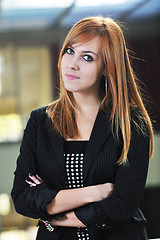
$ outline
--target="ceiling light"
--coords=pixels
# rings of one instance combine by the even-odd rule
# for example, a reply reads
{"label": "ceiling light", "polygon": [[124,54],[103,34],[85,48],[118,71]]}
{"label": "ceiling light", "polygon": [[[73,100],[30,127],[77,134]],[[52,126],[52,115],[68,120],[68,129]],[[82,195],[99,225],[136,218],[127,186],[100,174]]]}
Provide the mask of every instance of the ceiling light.
{"label": "ceiling light", "polygon": [[69,7],[73,2],[73,0],[60,0],[56,1],[50,0],[29,0],[25,1],[19,0],[2,0],[2,9],[9,9],[26,8],[47,8],[64,7]]}
{"label": "ceiling light", "polygon": [[87,0],[89,1],[83,0],[77,0],[76,2],[76,6],[91,6],[106,5],[114,5],[126,3],[128,0]]}

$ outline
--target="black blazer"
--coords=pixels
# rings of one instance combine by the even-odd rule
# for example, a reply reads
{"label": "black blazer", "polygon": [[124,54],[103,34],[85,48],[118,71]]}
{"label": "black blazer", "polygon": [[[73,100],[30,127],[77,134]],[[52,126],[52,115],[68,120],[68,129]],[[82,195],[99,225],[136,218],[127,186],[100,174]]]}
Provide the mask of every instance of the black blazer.
{"label": "black blazer", "polygon": [[[119,140],[112,135],[111,127],[111,123],[107,114],[100,109],[97,115],[86,151],[84,159],[84,186],[110,182],[114,183],[114,190],[111,196],[99,202],[92,203],[74,210],[77,217],[88,227],[93,239],[120,240],[133,240],[148,239],[144,226],[145,219],[138,207],[139,202],[143,192],[146,180],[149,158],[149,140],[147,128],[145,129],[147,134],[144,135],[131,123],[132,136],[131,137],[130,148],[128,154],[128,163],[119,166],[117,162],[122,150],[122,139]],[[60,190],[66,188],[66,177],[65,164],[63,154],[63,138],[54,130],[53,125],[46,113],[46,106],[33,111],[25,129],[19,156],[17,162],[17,167],[15,173],[14,185],[11,193],[15,206],[16,211],[21,214],[33,218],[52,219],[60,216],[62,214],[52,215],[47,214],[45,207]],[[38,231],[37,240],[61,239],[61,232],[65,231],[63,227],[59,227],[52,233],[45,229],[44,224],[41,223]],[[38,173],[44,182],[38,186],[30,188],[24,180],[28,178],[28,173],[34,174]]]}

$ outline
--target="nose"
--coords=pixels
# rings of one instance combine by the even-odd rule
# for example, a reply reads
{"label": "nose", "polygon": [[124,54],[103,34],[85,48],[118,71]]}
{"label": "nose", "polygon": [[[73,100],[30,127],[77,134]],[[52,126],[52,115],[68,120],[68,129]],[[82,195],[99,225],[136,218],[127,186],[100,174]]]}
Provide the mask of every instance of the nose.
{"label": "nose", "polygon": [[79,66],[78,61],[74,55],[69,61],[68,65],[70,69],[75,70],[79,70]]}

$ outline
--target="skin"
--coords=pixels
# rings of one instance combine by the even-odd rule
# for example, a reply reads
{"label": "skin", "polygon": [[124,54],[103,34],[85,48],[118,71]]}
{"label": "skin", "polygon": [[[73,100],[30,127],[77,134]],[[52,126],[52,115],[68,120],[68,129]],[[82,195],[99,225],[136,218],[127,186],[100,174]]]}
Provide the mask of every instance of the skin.
{"label": "skin", "polygon": [[[78,135],[73,137],[74,138],[66,140],[89,140],[96,117],[99,110],[100,104],[100,96],[99,92],[100,84],[101,79],[104,74],[104,64],[102,59],[102,55],[100,47],[101,46],[99,37],[95,37],[87,42],[83,44],[74,44],[66,49],[66,51],[62,58],[61,69],[65,88],[72,93],[75,100],[76,106],[76,118],[78,129]],[[76,208],[84,205],[89,203],[99,201],[105,198],[110,196],[113,190],[114,185],[111,183],[101,184],[92,186],[74,189],[61,190],[55,197],[50,204],[47,205],[46,208],[49,214],[54,214],[62,212]],[[55,226],[85,227],[85,225],[75,216],[74,211],[69,211],[65,217],[57,220],[51,220],[51,224]],[[28,176],[32,181],[25,181],[32,187],[42,183],[43,181],[38,175],[34,176]]]}
{"label": "skin", "polygon": [[[104,183],[106,184],[101,184],[87,187],[71,189],[67,190],[61,190],[56,196],[53,200],[51,204],[48,204],[49,207],[50,205],[52,210],[52,207],[54,211],[49,210],[48,213],[51,214],[55,214],[57,213],[66,211],[89,203],[99,201],[104,199],[105,198],[110,196],[113,190],[114,185],[111,183]],[[85,227],[85,226],[75,215],[73,211],[71,211],[66,214],[64,218],[62,218],[55,220],[51,220],[51,224],[54,226],[60,226],[81,227]],[[42,183],[43,181],[36,173],[36,176],[32,175],[28,175],[31,180],[32,181],[25,180],[28,185],[29,183],[30,187],[34,187],[37,185]],[[71,197],[74,200],[70,201]]]}
{"label": "skin", "polygon": [[96,37],[83,44],[77,44],[77,43],[72,45],[67,48],[65,54],[63,55],[61,64],[62,76],[64,83],[64,85],[67,90],[72,92],[75,97],[75,98],[79,96],[84,96],[93,100],[94,98],[94,102],[98,100],[99,102],[99,86],[101,79],[102,75],[104,75],[104,67],[101,50],[100,47],[100,41],[99,37]]}
{"label": "skin", "polygon": [[[105,77],[105,71],[104,66],[101,49],[101,43],[99,37],[95,37],[87,42],[83,44],[74,44],[66,49],[66,51],[62,58],[61,67],[62,72],[62,76],[64,83],[65,88],[69,91],[71,91],[74,97],[76,105],[76,116],[77,124],[79,132],[78,136],[74,136],[74,138],[67,140],[89,140],[94,123],[99,109],[101,100],[100,101],[99,85],[103,74]],[[73,75],[73,78],[69,77]]]}

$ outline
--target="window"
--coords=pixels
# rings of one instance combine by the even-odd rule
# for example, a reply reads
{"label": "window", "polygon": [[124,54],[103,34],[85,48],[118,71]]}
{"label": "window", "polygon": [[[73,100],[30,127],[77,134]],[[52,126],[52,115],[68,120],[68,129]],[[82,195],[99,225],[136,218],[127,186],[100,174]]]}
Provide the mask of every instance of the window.
{"label": "window", "polygon": [[12,142],[19,141],[21,138],[23,129],[25,125],[28,118],[29,113],[34,109],[40,106],[46,105],[52,101],[52,92],[50,70],[50,62],[49,51],[47,47],[20,47],[8,46],[0,50],[0,142]]}

